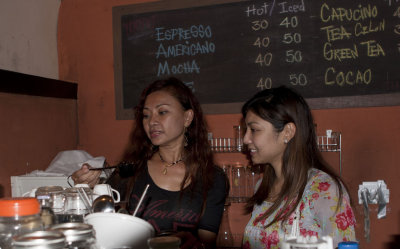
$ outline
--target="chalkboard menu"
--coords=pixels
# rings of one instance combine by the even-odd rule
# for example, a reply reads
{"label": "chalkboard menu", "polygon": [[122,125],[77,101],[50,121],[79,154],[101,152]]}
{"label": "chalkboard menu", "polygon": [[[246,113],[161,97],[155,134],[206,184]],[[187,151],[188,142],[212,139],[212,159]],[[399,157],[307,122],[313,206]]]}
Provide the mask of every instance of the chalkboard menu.
{"label": "chalkboard menu", "polygon": [[[312,100],[327,100],[331,105],[339,96],[348,107],[361,100],[367,106],[371,101],[376,105],[384,105],[389,98],[397,104],[400,88],[400,2],[393,0],[335,0],[317,1],[307,0],[277,1],[206,1],[183,0],[179,1],[164,1],[135,5],[113,7],[116,100],[119,119],[131,118],[122,111],[130,110],[137,104],[139,96],[144,87],[156,79],[174,76],[184,81],[193,91],[205,109],[207,113],[221,113],[238,112],[240,104],[262,89],[285,85],[295,88],[306,98]],[[375,102],[377,97],[381,95],[382,103]]]}

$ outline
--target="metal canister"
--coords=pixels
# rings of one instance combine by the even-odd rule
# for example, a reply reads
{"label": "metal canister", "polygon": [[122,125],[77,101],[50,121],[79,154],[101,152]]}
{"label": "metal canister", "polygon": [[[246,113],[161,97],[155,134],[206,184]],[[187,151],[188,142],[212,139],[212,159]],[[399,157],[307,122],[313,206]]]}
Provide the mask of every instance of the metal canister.
{"label": "metal canister", "polygon": [[55,231],[38,231],[30,233],[24,234],[13,238],[12,244],[12,248],[15,249],[64,249],[66,244],[65,240],[65,236],[61,232]]}
{"label": "metal canister", "polygon": [[73,222],[69,223],[65,223],[54,225],[48,231],[58,231],[63,233],[66,238],[66,248],[71,249],[95,249],[97,248],[96,244],[95,233],[92,225],[84,223],[78,223]]}

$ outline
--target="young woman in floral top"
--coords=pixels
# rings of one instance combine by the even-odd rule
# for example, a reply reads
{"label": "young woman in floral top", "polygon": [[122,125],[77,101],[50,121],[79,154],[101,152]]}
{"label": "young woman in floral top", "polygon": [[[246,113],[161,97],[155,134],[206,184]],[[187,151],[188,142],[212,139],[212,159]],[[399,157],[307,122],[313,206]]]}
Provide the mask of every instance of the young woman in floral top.
{"label": "young woman in floral top", "polygon": [[280,248],[280,242],[290,235],[296,208],[300,211],[299,226],[300,235],[307,236],[307,235],[320,237],[328,235],[332,237],[334,249],[340,241],[355,241],[355,219],[350,203],[350,198],[340,178],[334,173],[323,159],[318,149],[312,114],[305,100],[293,90],[286,87],[279,87],[262,91],[246,102],[241,110],[247,126],[244,141],[248,147],[253,164],[264,165],[263,177],[255,193],[248,201],[246,205],[246,213],[252,213],[251,218],[246,227],[243,240],[243,248],[259,248],[275,249]]}

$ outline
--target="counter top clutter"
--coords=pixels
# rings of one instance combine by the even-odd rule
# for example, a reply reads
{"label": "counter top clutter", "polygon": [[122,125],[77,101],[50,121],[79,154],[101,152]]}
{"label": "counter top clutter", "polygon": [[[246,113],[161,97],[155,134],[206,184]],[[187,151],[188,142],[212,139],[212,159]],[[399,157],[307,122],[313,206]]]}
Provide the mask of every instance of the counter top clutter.
{"label": "counter top clutter", "polygon": [[[11,176],[12,197],[17,197],[31,195],[33,194],[27,193],[39,187],[57,185],[63,187],[69,187],[72,185],[68,178],[72,173],[80,169],[83,164],[90,164],[94,168],[103,168],[105,161],[105,157],[102,156],[94,157],[85,151],[81,150],[68,150],[59,152],[44,171],[36,170],[24,175],[15,176]],[[101,180],[103,180],[107,178],[111,172],[107,171],[102,171]]]}
{"label": "counter top clutter", "polygon": [[[14,177],[21,181],[25,178],[38,178],[38,181],[20,186],[12,186],[16,193],[13,197],[0,199],[0,249],[23,248],[35,248],[39,245],[45,248],[94,248],[98,249],[119,248],[147,248],[147,240],[155,235],[154,227],[145,220],[131,215],[124,209],[120,209],[117,214],[115,208],[120,201],[120,193],[107,184],[98,184],[91,188],[86,184],[73,184],[67,181],[67,177],[87,163],[96,168],[103,168],[105,161],[104,157],[93,157],[84,151],[76,150],[59,152],[45,171],[36,171],[24,176]],[[58,179],[50,184],[45,178],[52,178],[56,176],[65,179],[62,183]],[[107,172],[102,170],[105,180],[108,176]],[[147,191],[147,187],[142,196],[142,200]]]}
{"label": "counter top clutter", "polygon": [[[35,197],[0,198],[0,249],[40,248],[59,249],[100,249],[123,248],[168,248],[166,247],[158,247],[159,244],[168,245],[172,248],[179,248],[180,239],[169,234],[161,237],[155,237],[155,230],[150,223],[142,219],[126,213],[115,212],[114,205],[114,200],[120,200],[112,196],[113,190],[106,184],[99,184],[101,188],[97,185],[92,189],[80,183],[74,187],[64,189],[58,186],[48,186],[39,188],[34,192]],[[287,240],[282,243],[283,248],[290,248],[294,245],[298,248],[307,248],[311,245],[323,249],[332,249],[332,238],[305,238],[301,240],[297,239]],[[96,213],[95,203],[104,203],[105,199],[107,208],[102,209],[98,208]],[[147,191],[147,185],[134,212],[139,208]],[[111,209],[108,204],[112,205]]]}
{"label": "counter top clutter", "polygon": [[151,224],[140,218],[124,213],[115,213],[115,207],[99,210],[103,212],[94,212],[93,203],[101,203],[104,198],[114,206],[114,200],[119,201],[119,195],[113,195],[112,189],[106,184],[100,184],[102,188],[91,189],[87,186],[77,186],[65,189],[59,186],[47,186],[36,189],[33,197],[17,197],[0,199],[0,249],[23,248],[39,248],[36,246],[45,246],[45,248],[87,248],[91,249],[124,248],[147,248],[147,240],[155,236],[155,231]]}

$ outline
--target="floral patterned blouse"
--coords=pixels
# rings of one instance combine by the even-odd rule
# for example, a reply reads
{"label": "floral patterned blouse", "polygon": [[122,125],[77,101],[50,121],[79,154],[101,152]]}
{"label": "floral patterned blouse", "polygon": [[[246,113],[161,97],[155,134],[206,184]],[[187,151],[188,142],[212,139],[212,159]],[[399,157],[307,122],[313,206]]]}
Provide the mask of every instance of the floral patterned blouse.
{"label": "floral patterned blouse", "polygon": [[[342,241],[355,241],[355,229],[354,231],[355,219],[354,214],[350,205],[348,193],[344,191],[342,203],[339,210],[336,212],[337,203],[339,198],[339,194],[336,183],[329,175],[322,171],[312,168],[309,172],[309,179],[304,191],[302,199],[300,203],[300,218],[299,223],[300,233],[302,236],[313,235],[320,237],[328,235],[333,238],[333,247],[336,248],[338,243]],[[247,249],[259,249],[263,248],[270,249],[280,249],[280,241],[290,234],[293,221],[294,213],[290,215],[289,219],[284,224],[282,221],[276,222],[267,228],[264,227],[271,222],[280,209],[283,207],[284,203],[271,215],[261,222],[255,222],[255,219],[265,213],[273,203],[265,201],[260,205],[255,205],[250,220],[245,228],[242,248]]]}

